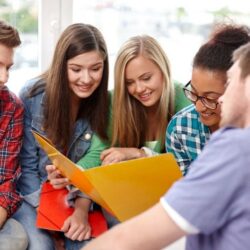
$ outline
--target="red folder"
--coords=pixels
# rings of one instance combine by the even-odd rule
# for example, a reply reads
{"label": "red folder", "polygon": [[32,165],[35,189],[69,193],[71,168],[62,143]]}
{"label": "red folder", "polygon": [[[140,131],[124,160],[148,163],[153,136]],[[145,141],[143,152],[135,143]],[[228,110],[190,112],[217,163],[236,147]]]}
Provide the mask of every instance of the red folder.
{"label": "red folder", "polygon": [[[67,199],[68,189],[55,189],[51,186],[49,182],[45,182],[42,187],[40,198],[40,204],[38,208],[36,225],[38,228],[56,231],[60,231],[63,224],[66,219],[73,213],[74,209],[68,205]],[[89,212],[89,223],[91,227],[91,237],[96,237],[107,230],[107,224],[106,220],[101,211],[97,210]]]}

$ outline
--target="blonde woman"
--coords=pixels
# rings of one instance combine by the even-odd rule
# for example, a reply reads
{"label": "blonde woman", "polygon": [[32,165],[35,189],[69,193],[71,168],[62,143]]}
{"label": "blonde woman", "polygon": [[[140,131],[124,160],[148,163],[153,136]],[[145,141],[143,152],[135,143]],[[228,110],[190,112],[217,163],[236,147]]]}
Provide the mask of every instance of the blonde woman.
{"label": "blonde woman", "polygon": [[164,144],[166,127],[173,114],[184,107],[189,104],[182,91],[181,85],[172,83],[169,61],[163,49],[154,38],[147,35],[131,37],[120,49],[115,64],[115,84],[113,100],[112,147],[102,152],[101,157],[103,165],[109,164],[121,161],[153,155],[157,153],[165,152]]}

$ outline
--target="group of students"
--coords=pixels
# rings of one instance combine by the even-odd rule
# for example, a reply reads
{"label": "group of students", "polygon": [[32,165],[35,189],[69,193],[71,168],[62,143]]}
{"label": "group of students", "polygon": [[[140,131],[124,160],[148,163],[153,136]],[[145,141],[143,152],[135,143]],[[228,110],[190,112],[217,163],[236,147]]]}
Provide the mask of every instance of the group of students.
{"label": "group of students", "polygon": [[[222,25],[213,32],[206,43],[201,46],[194,59],[191,81],[183,88],[181,84],[172,80],[169,59],[155,38],[145,35],[132,37],[125,42],[118,52],[114,70],[114,91],[108,92],[109,66],[108,53],[105,41],[100,31],[92,25],[79,23],[72,24],[63,31],[57,43],[51,64],[47,71],[26,83],[20,93],[20,102],[4,85],[8,79],[8,71],[13,63],[13,49],[20,44],[18,31],[4,22],[0,22],[0,74],[1,128],[2,138],[0,142],[0,225],[0,249],[12,249],[47,250],[60,249],[55,235],[49,231],[39,229],[35,226],[41,186],[48,179],[55,188],[63,188],[67,186],[69,190],[69,201],[75,209],[73,213],[64,223],[60,237],[64,240],[64,249],[80,249],[87,244],[86,249],[114,249],[112,234],[118,237],[117,247],[125,242],[119,240],[119,235],[123,236],[123,224],[93,243],[89,243],[91,231],[88,221],[88,212],[92,203],[88,197],[72,186],[51,163],[48,157],[38,144],[32,134],[32,129],[47,137],[61,152],[84,169],[167,152],[173,152],[185,178],[183,182],[177,183],[175,187],[153,210],[157,214],[155,222],[151,221],[151,211],[124,225],[132,229],[135,235],[125,236],[129,240],[123,249],[155,249],[169,242],[163,239],[166,235],[160,229],[169,230],[156,219],[160,219],[164,224],[165,214],[171,214],[166,218],[175,226],[173,234],[177,237],[188,233],[208,233],[210,229],[203,229],[198,222],[203,222],[203,215],[197,215],[196,210],[189,209],[182,215],[182,207],[188,206],[193,198],[198,199],[206,192],[210,195],[210,179],[203,184],[204,192],[199,187],[200,183],[188,185],[205,174],[210,178],[216,178],[208,172],[212,167],[216,168],[224,159],[218,160],[217,165],[210,164],[210,159],[224,144],[217,144],[217,136],[211,143],[215,148],[209,147],[196,163],[191,164],[200,153],[212,133],[219,128],[221,117],[221,106],[219,101],[228,84],[228,70],[233,65],[232,54],[236,49],[250,42],[250,35],[247,27],[232,25]],[[146,228],[152,223],[155,236],[148,237],[149,229],[138,238],[139,225],[145,221]],[[119,222],[106,211],[103,211],[110,228]],[[199,244],[208,244],[205,239],[191,244],[189,249],[202,249]],[[211,209],[204,221],[211,219],[214,211]],[[160,237],[157,242],[150,243],[151,238]],[[223,249],[215,244],[215,249]],[[11,120],[3,122],[3,118]],[[137,243],[133,237],[138,237]],[[192,219],[198,220],[193,224]],[[185,193],[180,191],[185,188]]]}

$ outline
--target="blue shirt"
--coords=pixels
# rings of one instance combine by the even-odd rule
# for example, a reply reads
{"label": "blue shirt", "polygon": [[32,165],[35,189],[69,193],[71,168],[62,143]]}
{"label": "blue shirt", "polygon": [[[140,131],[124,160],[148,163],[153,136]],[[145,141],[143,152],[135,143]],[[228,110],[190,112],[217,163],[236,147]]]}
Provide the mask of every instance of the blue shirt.
{"label": "blue shirt", "polygon": [[[37,80],[37,79],[28,82],[21,90],[20,97],[23,102],[25,110],[24,115],[24,134],[23,143],[20,155],[20,158],[22,173],[17,186],[25,201],[34,207],[38,206],[41,185],[47,178],[47,173],[45,169],[45,166],[51,163],[46,153],[42,149],[32,134],[31,130],[35,130],[46,137],[45,133],[42,128],[44,100],[44,90],[31,97],[27,96],[30,90]],[[78,119],[75,124],[72,139],[66,156],[74,162],[79,161],[88,151],[91,145],[91,138],[93,133],[88,121],[82,119]],[[100,161],[98,157],[98,162]]]}
{"label": "blue shirt", "polygon": [[192,163],[190,170],[185,178],[175,184],[162,200],[177,212],[183,218],[193,226],[199,230],[198,234],[187,237],[186,250],[246,250],[250,249],[250,151],[250,128],[246,129],[237,129],[227,128],[215,132],[201,154],[198,156],[197,160]]}
{"label": "blue shirt", "polygon": [[168,126],[166,136],[166,151],[172,153],[175,157],[180,168],[184,176],[188,172],[189,166],[194,159],[199,155],[207,141],[210,137],[210,132],[208,127],[203,124],[200,120],[199,114],[196,110],[194,105],[192,104],[178,112],[171,120]]}

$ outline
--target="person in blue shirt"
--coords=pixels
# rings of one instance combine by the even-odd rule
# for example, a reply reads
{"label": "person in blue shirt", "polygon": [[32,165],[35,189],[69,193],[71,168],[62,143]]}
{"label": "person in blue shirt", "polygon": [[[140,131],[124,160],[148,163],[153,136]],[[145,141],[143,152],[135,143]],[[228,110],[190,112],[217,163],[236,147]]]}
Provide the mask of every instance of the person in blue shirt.
{"label": "person in blue shirt", "polygon": [[250,41],[250,32],[248,27],[229,24],[221,24],[215,28],[207,42],[200,47],[194,58],[193,63],[192,78],[183,89],[186,96],[193,104],[183,109],[174,116],[167,127],[166,140],[166,150],[174,155],[184,176],[188,172],[190,163],[198,156],[213,132],[218,129],[220,120],[220,106],[217,99],[224,93],[226,81],[226,73],[232,64],[231,59],[233,51],[242,45]]}
{"label": "person in blue shirt", "polygon": [[233,54],[233,64],[227,74],[227,89],[218,101],[222,104],[220,125],[222,128],[214,133],[200,155],[191,165],[190,170],[186,176],[174,184],[170,190],[161,198],[159,203],[143,213],[117,226],[90,243],[84,250],[104,250],[108,249],[117,250],[125,250],[129,249],[138,250],[144,250],[161,249],[187,234],[186,250],[246,250],[250,248],[250,225],[249,221],[250,215],[250,187],[249,183],[250,177],[250,101],[250,42],[236,50]]}

